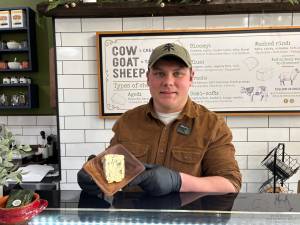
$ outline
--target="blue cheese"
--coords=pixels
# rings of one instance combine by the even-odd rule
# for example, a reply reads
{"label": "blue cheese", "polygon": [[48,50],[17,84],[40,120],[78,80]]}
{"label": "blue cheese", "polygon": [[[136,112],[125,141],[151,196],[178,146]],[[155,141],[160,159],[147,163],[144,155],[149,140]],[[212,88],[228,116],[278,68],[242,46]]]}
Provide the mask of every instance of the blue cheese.
{"label": "blue cheese", "polygon": [[107,154],[103,156],[102,161],[104,173],[106,179],[108,183],[119,182],[123,180],[125,176],[125,162],[124,155],[114,154]]}

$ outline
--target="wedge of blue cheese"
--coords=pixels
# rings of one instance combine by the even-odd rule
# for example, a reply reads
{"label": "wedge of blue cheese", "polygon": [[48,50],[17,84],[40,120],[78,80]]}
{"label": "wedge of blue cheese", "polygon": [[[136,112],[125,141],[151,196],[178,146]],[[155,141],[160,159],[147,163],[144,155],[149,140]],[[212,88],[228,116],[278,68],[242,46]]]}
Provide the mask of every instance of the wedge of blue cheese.
{"label": "wedge of blue cheese", "polygon": [[108,183],[119,182],[123,180],[125,176],[125,159],[124,155],[116,154],[107,154],[102,157],[102,162],[104,174],[106,179]]}

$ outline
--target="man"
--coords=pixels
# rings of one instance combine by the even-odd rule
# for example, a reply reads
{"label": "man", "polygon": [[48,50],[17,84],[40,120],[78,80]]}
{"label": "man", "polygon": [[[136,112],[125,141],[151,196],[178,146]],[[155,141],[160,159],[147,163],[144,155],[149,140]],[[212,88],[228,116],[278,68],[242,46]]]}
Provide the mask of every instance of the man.
{"label": "man", "polygon": [[241,185],[241,175],[236,161],[234,157],[235,150],[232,144],[232,135],[224,120],[204,107],[192,101],[189,97],[188,92],[194,77],[190,55],[185,48],[174,43],[162,44],[154,49],[149,59],[147,75],[147,82],[152,96],[148,104],[140,106],[126,112],[118,119],[113,128],[115,134],[111,141],[111,145],[121,143],[146,165],[146,170],[128,185],[131,186],[139,185],[143,190],[152,195],[159,196],[174,192],[239,192]]}

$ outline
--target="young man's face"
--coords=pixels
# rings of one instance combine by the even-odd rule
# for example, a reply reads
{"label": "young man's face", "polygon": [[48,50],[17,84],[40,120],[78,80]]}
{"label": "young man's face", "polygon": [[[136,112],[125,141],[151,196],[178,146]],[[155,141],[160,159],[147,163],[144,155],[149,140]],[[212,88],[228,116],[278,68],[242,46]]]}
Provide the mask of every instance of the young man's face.
{"label": "young man's face", "polygon": [[178,112],[182,110],[185,105],[188,98],[188,92],[193,80],[194,73],[191,68],[186,67],[184,63],[176,59],[161,59],[152,66],[147,73],[147,83],[149,87],[151,95],[153,99],[154,103],[154,107],[157,112],[166,113]]}

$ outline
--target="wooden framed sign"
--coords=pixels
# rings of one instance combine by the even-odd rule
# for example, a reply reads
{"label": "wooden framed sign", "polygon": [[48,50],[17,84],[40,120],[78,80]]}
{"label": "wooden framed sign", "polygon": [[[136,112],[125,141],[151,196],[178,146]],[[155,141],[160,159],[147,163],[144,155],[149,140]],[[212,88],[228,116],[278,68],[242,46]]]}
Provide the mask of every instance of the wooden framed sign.
{"label": "wooden framed sign", "polygon": [[153,49],[160,44],[173,42],[184,46],[190,53],[195,73],[195,77],[189,94],[193,100],[216,112],[228,115],[287,114],[298,114],[300,110],[300,27],[282,27],[278,28],[252,29],[206,30],[132,32],[97,32],[97,50],[99,81],[99,99],[100,117],[115,117],[130,109],[149,101],[150,95],[146,81],[148,59]]}

